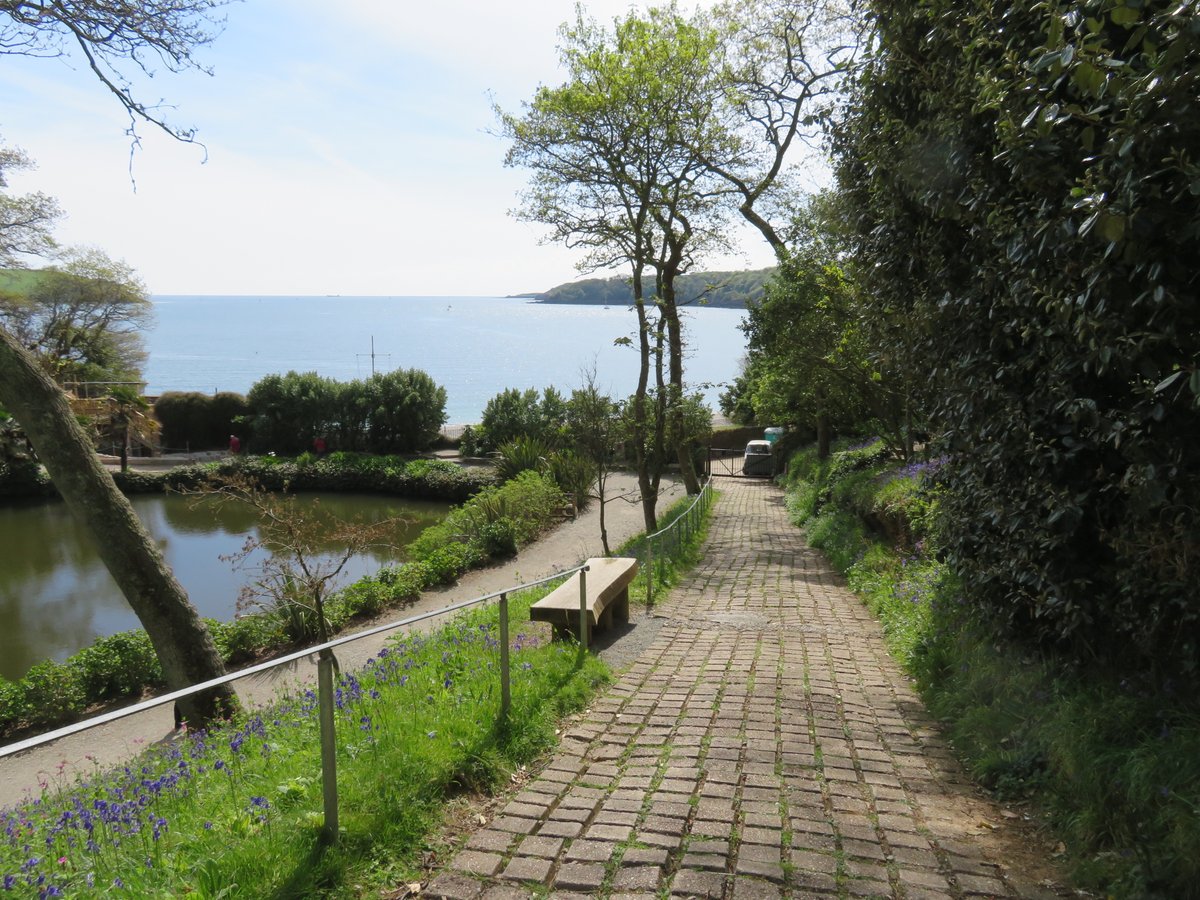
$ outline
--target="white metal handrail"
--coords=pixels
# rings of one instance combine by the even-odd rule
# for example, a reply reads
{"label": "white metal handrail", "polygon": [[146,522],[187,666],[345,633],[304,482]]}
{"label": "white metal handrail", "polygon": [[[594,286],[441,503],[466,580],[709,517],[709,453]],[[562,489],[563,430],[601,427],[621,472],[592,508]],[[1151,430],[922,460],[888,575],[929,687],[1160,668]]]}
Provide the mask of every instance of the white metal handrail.
{"label": "white metal handrail", "polygon": [[329,651],[345,644],[475,606],[511,593],[535,587],[573,574],[587,566],[579,566],[539,580],[514,586],[408,618],[339,637],[325,643],[305,648],[190,687],[166,693],[130,706],[104,713],[51,731],[0,747],[0,758],[16,754],[104,724],[124,718],[174,701],[216,687],[316,654]]}

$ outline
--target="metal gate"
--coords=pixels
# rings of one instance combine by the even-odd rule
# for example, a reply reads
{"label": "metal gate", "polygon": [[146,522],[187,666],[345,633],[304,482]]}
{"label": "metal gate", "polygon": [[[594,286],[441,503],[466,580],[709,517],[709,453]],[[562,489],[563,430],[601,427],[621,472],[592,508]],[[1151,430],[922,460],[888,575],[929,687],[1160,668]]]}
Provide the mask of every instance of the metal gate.
{"label": "metal gate", "polygon": [[749,478],[742,471],[745,454],[743,449],[730,449],[709,447],[704,474],[711,477]]}
{"label": "metal gate", "polygon": [[772,455],[773,469],[770,473],[754,474],[745,474],[744,467],[746,456],[744,449],[721,448],[709,447],[704,474],[711,477],[722,477],[752,479],[763,478],[771,478],[778,473],[779,462],[776,456]]}

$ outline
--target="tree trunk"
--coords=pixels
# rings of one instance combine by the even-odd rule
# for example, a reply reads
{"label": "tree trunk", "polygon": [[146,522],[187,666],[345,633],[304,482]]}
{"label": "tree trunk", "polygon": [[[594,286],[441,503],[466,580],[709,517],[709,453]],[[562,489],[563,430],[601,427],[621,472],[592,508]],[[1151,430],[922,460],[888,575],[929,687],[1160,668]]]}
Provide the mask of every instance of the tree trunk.
{"label": "tree trunk", "polygon": [[[162,667],[168,689],[176,690],[223,675],[225,670],[210,634],[130,505],[101,464],[75,420],[63,393],[7,331],[0,327],[0,401],[20,423],[72,514],[89,528],[102,559],[149,636]],[[200,726],[220,716],[228,715],[238,703],[229,685],[178,701],[177,710],[189,723]]]}
{"label": "tree trunk", "polygon": [[683,351],[682,330],[677,308],[674,281],[674,272],[668,271],[663,276],[663,316],[666,322],[669,356],[669,400],[668,413],[670,417],[673,448],[687,493],[692,496],[700,493],[700,487],[689,446],[683,427],[684,418]]}
{"label": "tree trunk", "polygon": [[826,401],[824,390],[818,387],[816,391],[817,410],[816,419],[817,445],[817,453],[818,459],[825,460],[831,455],[831,431],[825,405]]}
{"label": "tree trunk", "polygon": [[645,309],[641,273],[635,270],[633,282],[635,306],[638,319],[639,343],[639,378],[634,400],[634,441],[638,480],[641,497],[646,535],[656,531],[656,515],[657,493],[656,486],[652,486],[646,449],[646,441],[648,432],[646,411],[650,364],[649,326]]}

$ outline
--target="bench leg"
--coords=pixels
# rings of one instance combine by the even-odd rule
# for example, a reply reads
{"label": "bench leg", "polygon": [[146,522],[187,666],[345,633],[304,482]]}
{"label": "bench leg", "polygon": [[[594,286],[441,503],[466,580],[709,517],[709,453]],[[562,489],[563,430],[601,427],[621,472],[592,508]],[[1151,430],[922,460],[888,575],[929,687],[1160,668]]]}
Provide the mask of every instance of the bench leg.
{"label": "bench leg", "polygon": [[625,587],[617,598],[616,597],[610,607],[616,620],[623,623],[629,623],[629,602],[628,587]]}

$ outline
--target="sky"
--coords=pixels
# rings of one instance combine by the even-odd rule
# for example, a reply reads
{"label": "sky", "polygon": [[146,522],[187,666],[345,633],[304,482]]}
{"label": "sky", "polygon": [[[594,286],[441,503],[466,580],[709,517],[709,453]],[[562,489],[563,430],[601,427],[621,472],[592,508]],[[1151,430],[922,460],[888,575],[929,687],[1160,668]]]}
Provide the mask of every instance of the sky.
{"label": "sky", "polygon": [[[225,29],[196,56],[213,74],[159,72],[138,87],[138,99],[168,103],[167,121],[196,128],[204,149],[172,140],[147,124],[139,127],[141,146],[131,154],[127,114],[78,59],[0,58],[0,140],[26,150],[38,168],[11,176],[12,192],[41,191],[57,198],[67,215],[54,232],[61,245],[93,245],[133,266],[153,294],[504,295],[540,291],[577,278],[578,253],[541,242],[545,230],[510,216],[529,173],[503,166],[506,144],[497,134],[493,103],[516,112],[540,84],[560,84],[556,29],[575,13],[568,0],[436,0],[363,0],[343,5],[321,0],[248,0],[224,8]],[[772,264],[772,253],[755,231],[737,229],[740,254],[703,260],[704,269],[756,268]],[[628,10],[628,0],[590,0],[584,8],[602,22]]]}

